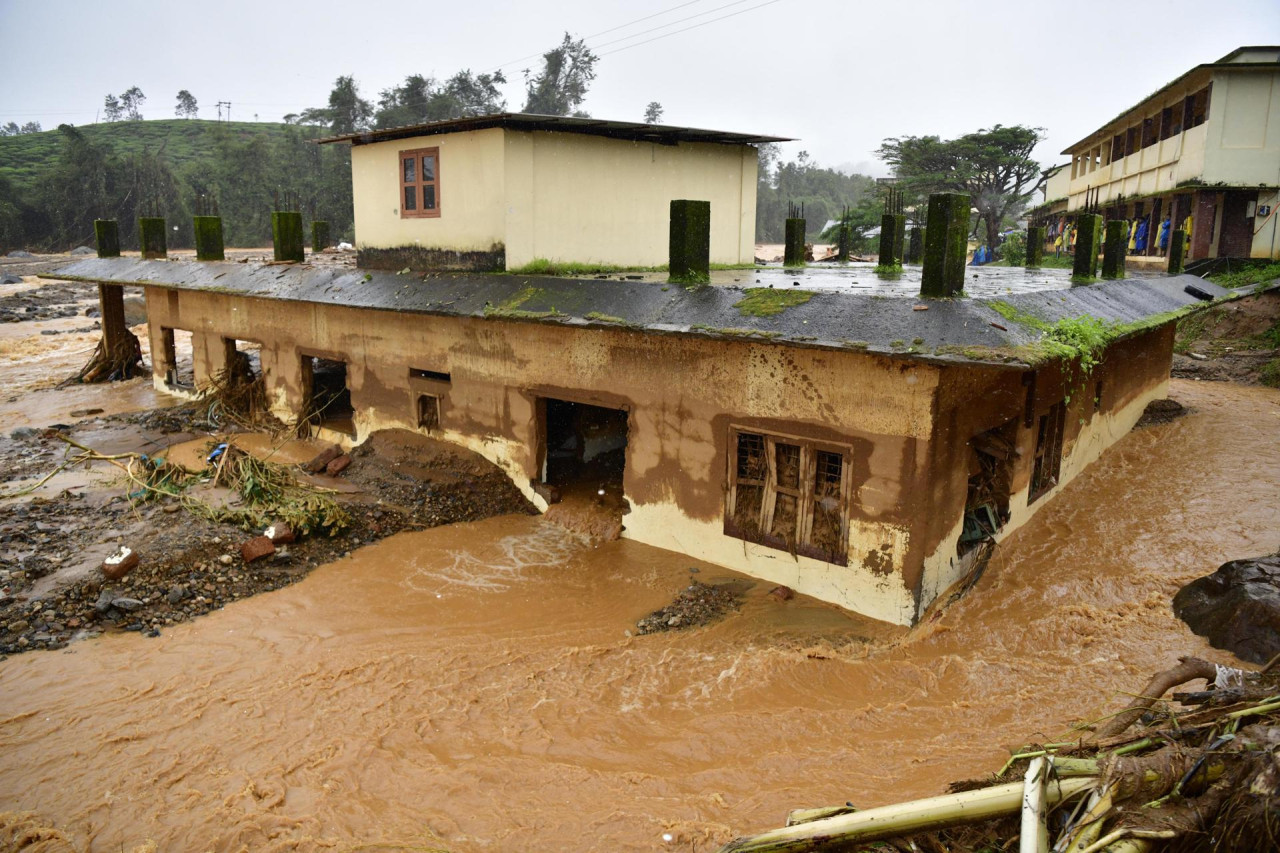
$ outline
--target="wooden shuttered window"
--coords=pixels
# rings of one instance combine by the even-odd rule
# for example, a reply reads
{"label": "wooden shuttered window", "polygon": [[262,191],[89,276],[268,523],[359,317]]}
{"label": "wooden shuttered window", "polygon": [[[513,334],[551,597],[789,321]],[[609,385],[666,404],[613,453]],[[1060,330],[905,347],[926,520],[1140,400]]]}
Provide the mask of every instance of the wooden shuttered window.
{"label": "wooden shuttered window", "polygon": [[401,151],[399,155],[400,207],[401,218],[439,217],[440,213],[439,147],[427,148]]}
{"label": "wooden shuttered window", "polygon": [[844,566],[847,562],[847,522],[851,478],[849,450],[806,440],[736,428],[731,431],[729,476],[724,527],[724,534]]}

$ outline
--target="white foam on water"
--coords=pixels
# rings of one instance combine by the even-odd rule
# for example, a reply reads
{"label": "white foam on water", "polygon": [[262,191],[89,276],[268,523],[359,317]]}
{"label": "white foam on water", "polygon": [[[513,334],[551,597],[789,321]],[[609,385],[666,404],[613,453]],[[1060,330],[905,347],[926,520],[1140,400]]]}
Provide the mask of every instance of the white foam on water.
{"label": "white foam on water", "polygon": [[495,543],[497,554],[485,553],[480,554],[467,550],[452,550],[415,557],[403,585],[417,592],[442,596],[447,594],[482,591],[503,592],[520,582],[528,569],[562,565],[586,548],[583,541],[564,529],[541,522],[533,532],[504,536]]}

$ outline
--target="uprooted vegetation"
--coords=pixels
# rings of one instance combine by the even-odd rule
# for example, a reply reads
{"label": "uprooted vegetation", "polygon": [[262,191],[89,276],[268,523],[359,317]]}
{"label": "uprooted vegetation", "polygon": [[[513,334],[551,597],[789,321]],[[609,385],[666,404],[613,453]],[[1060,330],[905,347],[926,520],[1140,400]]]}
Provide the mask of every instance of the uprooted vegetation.
{"label": "uprooted vegetation", "polygon": [[[1273,662],[1259,672],[1245,672],[1186,657],[1179,666],[1158,674],[1124,710],[1092,725],[1082,726],[1055,742],[1021,747],[990,779],[954,783],[949,795],[865,810],[849,805],[791,811],[785,828],[735,840],[722,848],[722,853],[830,851],[1070,851],[1074,853],[1153,853],[1160,851],[1251,851],[1280,849],[1280,674]],[[1200,679],[1207,680],[1206,690],[1174,694],[1170,700],[1161,699],[1167,691]]]}

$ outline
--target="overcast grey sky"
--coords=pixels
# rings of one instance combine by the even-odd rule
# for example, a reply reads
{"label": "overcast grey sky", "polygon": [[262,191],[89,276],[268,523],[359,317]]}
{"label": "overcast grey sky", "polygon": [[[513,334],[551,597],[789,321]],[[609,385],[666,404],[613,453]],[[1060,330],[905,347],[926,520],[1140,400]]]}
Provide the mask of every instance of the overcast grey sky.
{"label": "overcast grey sky", "polygon": [[0,83],[0,123],[38,121],[45,127],[93,123],[105,96],[137,84],[147,96],[146,118],[172,118],[176,91],[188,88],[198,99],[203,119],[216,117],[215,101],[231,101],[233,119],[277,120],[287,113],[323,104],[337,75],[351,74],[369,99],[412,72],[445,77],[462,68],[506,71],[508,108],[518,111],[523,102],[522,69],[537,66],[536,53],[557,45],[564,30],[585,37],[601,58],[584,108],[595,117],[639,121],[649,100],[665,105],[665,123],[798,137],[786,156],[805,149],[822,164],[885,174],[872,153],[886,136],[934,134],[949,137],[997,123],[1045,127],[1048,138],[1036,153],[1046,165],[1060,161],[1060,151],[1182,72],[1245,44],[1280,44],[1280,0],[1220,0],[993,2],[802,0],[568,0],[476,0],[466,3],[312,0],[306,4],[237,0],[211,3],[43,0],[0,0],[0,44],[5,45]]}

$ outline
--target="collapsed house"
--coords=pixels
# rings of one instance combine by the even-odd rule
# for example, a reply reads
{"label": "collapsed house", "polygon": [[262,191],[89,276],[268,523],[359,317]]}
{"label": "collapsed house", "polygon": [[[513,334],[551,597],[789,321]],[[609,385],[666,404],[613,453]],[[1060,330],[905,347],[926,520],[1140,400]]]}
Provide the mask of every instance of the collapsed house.
{"label": "collapsed house", "polygon": [[[274,412],[316,434],[349,445],[387,427],[417,430],[470,448],[499,465],[540,510],[561,495],[613,495],[622,515],[623,537],[712,562],[893,624],[914,624],[943,593],[973,572],[990,546],[1017,528],[1134,425],[1148,403],[1166,394],[1177,314],[1225,292],[1192,276],[1165,276],[1070,287],[1064,275],[1053,288],[973,299],[960,292],[969,206],[965,198],[929,233],[959,253],[950,298],[791,287],[699,286],[627,276],[574,278],[469,272],[356,269],[310,264],[263,264],[106,257],[76,262],[54,273],[58,278],[100,283],[105,300],[126,284],[145,288],[155,384],[172,393],[197,393],[224,373],[243,369],[245,341],[258,344],[262,377]],[[445,123],[374,138],[369,147],[390,146],[373,169],[357,147],[353,162],[358,229],[366,227],[369,192],[384,195],[385,217],[398,222],[409,176],[420,208],[424,176],[464,175],[471,169],[464,147],[445,143],[457,126]],[[725,224],[726,257],[742,257],[741,218],[754,210],[754,152],[745,155],[742,135],[710,142],[652,128],[652,139],[601,137],[605,146],[630,146],[608,161],[667,170],[681,147],[726,147],[739,164],[739,194],[701,224],[704,256],[716,257],[718,223]],[[695,154],[711,174],[619,201],[644,236],[679,198],[715,183],[724,163]],[[616,221],[575,221],[576,235],[552,256],[589,261],[581,246],[621,244]],[[437,260],[470,248],[415,230],[420,252],[398,254],[396,262]],[[356,231],[362,258],[400,250],[409,232],[375,240]],[[500,151],[526,146],[509,123],[499,119],[491,144]],[[190,334],[193,369],[179,369],[174,339]],[[530,215],[500,193],[504,223]],[[461,213],[437,190],[438,223]],[[422,139],[443,128],[438,150],[424,155]],[[502,264],[511,265],[513,240],[508,231]]]}

